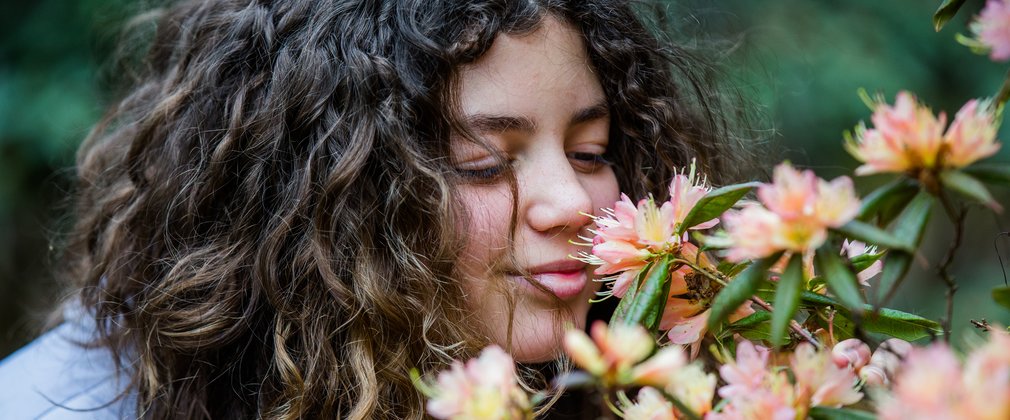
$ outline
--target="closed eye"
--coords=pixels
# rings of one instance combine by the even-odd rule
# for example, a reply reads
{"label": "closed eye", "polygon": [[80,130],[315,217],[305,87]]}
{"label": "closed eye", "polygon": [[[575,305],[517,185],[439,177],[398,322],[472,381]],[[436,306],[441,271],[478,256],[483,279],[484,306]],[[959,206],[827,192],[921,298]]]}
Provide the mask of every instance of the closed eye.
{"label": "closed eye", "polygon": [[572,162],[574,167],[579,170],[586,173],[591,173],[595,172],[603,167],[611,165],[611,162],[605,158],[603,154],[580,152],[572,152],[567,154],[568,159]]}

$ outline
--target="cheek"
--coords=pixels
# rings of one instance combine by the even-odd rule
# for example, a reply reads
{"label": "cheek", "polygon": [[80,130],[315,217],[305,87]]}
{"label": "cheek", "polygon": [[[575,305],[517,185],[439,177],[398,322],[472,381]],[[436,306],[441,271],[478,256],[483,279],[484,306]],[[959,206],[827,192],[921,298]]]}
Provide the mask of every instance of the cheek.
{"label": "cheek", "polygon": [[602,208],[612,208],[619,199],[620,191],[616,176],[612,168],[608,167],[587,182],[586,188],[591,198],[593,208],[592,210],[594,214],[599,215]]}
{"label": "cheek", "polygon": [[482,305],[491,291],[491,282],[496,281],[490,277],[504,260],[507,255],[507,247],[511,200],[508,190],[494,187],[460,186],[460,201],[466,211],[466,219],[460,228],[463,235],[464,246],[457,265],[458,271],[464,282],[468,302],[472,305]]}

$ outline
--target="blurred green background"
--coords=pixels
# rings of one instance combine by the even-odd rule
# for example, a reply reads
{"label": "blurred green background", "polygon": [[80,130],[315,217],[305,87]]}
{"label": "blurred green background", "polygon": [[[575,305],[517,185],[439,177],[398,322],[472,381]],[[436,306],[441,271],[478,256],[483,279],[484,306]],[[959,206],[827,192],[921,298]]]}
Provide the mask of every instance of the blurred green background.
{"label": "blurred green background", "polygon": [[[726,64],[730,78],[749,99],[758,119],[753,136],[767,138],[775,158],[762,164],[769,168],[783,158],[815,170],[825,179],[849,173],[857,164],[841,147],[842,133],[870,115],[856,93],[859,88],[884,93],[890,102],[898,90],[911,90],[936,110],[946,110],[950,116],[969,98],[994,95],[1008,66],[972,53],[954,41],[954,33],[967,33],[966,22],[983,4],[974,0],[939,34],[932,30],[931,14],[940,1],[905,0],[781,1],[726,0],[717,2],[692,0],[667,3],[670,24],[682,29],[679,42],[708,46]],[[53,278],[52,271],[61,264],[54,252],[68,223],[66,200],[71,191],[74,151],[110,99],[110,61],[121,26],[141,8],[130,0],[41,0],[32,2],[5,2],[0,17],[0,152],[0,358],[36,336],[46,314],[66,292]],[[969,231],[953,271],[961,286],[956,296],[955,333],[959,341],[971,334],[970,318],[1010,324],[1010,313],[990,303],[989,289],[1004,282],[993,245],[996,234],[1010,228],[1010,218],[975,210],[969,218]],[[944,288],[932,268],[917,267],[893,306],[935,319],[942,315]],[[939,261],[952,236],[944,215],[935,211],[924,255],[934,264]],[[887,179],[882,176],[856,179],[862,194]],[[1010,208],[1010,188],[994,190],[1003,206]],[[1010,163],[1010,145],[988,161]],[[1003,241],[1004,256],[1010,256],[1010,241]],[[1010,139],[1010,132],[1004,127],[999,138]]]}

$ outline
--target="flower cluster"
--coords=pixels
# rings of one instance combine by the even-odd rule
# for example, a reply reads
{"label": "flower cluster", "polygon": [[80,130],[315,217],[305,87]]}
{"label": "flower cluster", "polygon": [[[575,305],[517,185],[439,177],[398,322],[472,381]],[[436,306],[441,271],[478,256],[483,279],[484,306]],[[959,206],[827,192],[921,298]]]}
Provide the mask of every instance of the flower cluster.
{"label": "flower cluster", "polygon": [[990,341],[969,354],[963,365],[945,343],[937,343],[925,348],[914,348],[909,351],[905,360],[897,369],[897,374],[890,392],[881,392],[879,413],[881,420],[913,418],[978,419],[1010,419],[1010,351],[1010,334],[993,329],[990,333]]}
{"label": "flower cluster", "polygon": [[762,205],[750,203],[741,210],[727,212],[723,217],[728,238],[725,244],[730,247],[726,258],[735,262],[766,257],[780,251],[808,254],[825,242],[828,228],[840,227],[855,217],[859,209],[860,202],[855,194],[851,179],[843,176],[829,182],[819,178],[811,171],[798,171],[786,162],[774,168],[773,183],[758,186],[758,197]]}
{"label": "flower cluster", "polygon": [[[596,266],[595,274],[609,276],[604,281],[614,281],[610,292],[617,297],[623,297],[632,281],[649,260],[660,254],[677,250],[684,238],[675,234],[695,204],[712,189],[696,176],[693,162],[689,172],[675,175],[669,187],[670,199],[659,204],[651,197],[640,200],[636,205],[624,193],[612,209],[603,209],[606,215],[594,218],[597,228],[590,231],[596,236],[591,239],[585,238],[592,246],[591,253],[581,252],[579,259]],[[693,229],[707,229],[716,225],[719,219],[711,219],[690,228]]]}
{"label": "flower cluster", "polygon": [[854,368],[846,364],[840,366],[834,352],[817,351],[808,343],[799,344],[790,358],[790,369],[795,380],[791,382],[785,370],[769,364],[769,350],[754,345],[748,341],[743,341],[738,344],[736,359],[720,367],[720,374],[727,384],[719,389],[719,395],[727,401],[723,409],[706,418],[731,420],[742,419],[787,419],[804,418],[810,407],[817,406],[836,407],[856,403],[862,399],[862,394],[855,389],[858,381]]}
{"label": "flower cluster", "polygon": [[596,378],[601,385],[608,387],[635,385],[644,387],[637,404],[626,404],[627,418],[655,418],[647,415],[631,417],[636,413],[664,413],[672,418],[677,412],[662,396],[660,390],[676,398],[696,414],[703,414],[711,411],[716,381],[715,375],[706,373],[698,363],[689,364],[680,346],[664,346],[649,357],[655,346],[654,340],[645,329],[639,326],[617,325],[608,326],[599,320],[591,326],[590,337],[578,330],[570,330],[565,337],[565,348],[575,364]]}
{"label": "flower cluster", "polygon": [[429,397],[427,408],[429,415],[439,419],[503,419],[519,420],[529,417],[530,404],[527,394],[518,386],[514,362],[509,355],[496,345],[485,348],[479,357],[468,361],[465,365],[458,361],[454,362],[450,369],[439,374],[435,384],[427,385],[417,380],[418,387]]}
{"label": "flower cluster", "polygon": [[900,173],[963,167],[997,152],[1001,146],[995,140],[998,127],[994,117],[994,111],[990,103],[971,99],[957,113],[954,120],[944,133],[946,115],[941,112],[937,118],[927,107],[918,103],[913,94],[903,91],[898,93],[894,107],[889,105],[879,98],[873,103],[872,128],[867,128],[863,123],[856,127],[855,138],[849,136],[845,145],[850,154],[864,164],[855,170],[857,175],[891,172]]}

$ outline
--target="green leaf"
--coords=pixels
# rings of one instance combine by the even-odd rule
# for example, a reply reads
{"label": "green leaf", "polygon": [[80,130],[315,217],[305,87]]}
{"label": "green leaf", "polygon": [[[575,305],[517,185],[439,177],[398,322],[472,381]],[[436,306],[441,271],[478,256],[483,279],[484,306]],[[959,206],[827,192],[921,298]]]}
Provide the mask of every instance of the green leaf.
{"label": "green leaf", "polygon": [[651,330],[655,329],[661,317],[669,293],[670,281],[670,256],[666,255],[663,259],[655,264],[645,277],[636,295],[632,301],[623,322],[627,324],[639,324]]}
{"label": "green leaf", "polygon": [[783,345],[789,324],[798,308],[803,287],[803,264],[801,254],[795,254],[791,258],[786,269],[780,277],[776,290],[771,325],[771,342],[777,346]]}
{"label": "green leaf", "polygon": [[874,217],[879,215],[881,225],[885,225],[890,222],[893,218],[912,198],[918,189],[917,183],[901,177],[878,188],[862,199],[862,203],[856,219],[866,222],[870,222]]}
{"label": "green leaf", "polygon": [[965,2],[965,0],[945,0],[936,11],[933,16],[933,23],[936,31],[940,31],[945,24],[953,17]]}
{"label": "green leaf", "polygon": [[708,327],[712,329],[721,322],[746,301],[752,297],[764,279],[768,269],[780,258],[781,252],[753,263],[738,275],[730,280],[727,284],[714,298],[708,320]]}
{"label": "green leaf", "polygon": [[904,240],[883,230],[866,223],[854,220],[834,230],[849,238],[863,242],[869,245],[877,245],[886,248],[910,252],[914,249]]}
{"label": "green leaf", "polygon": [[857,276],[846,265],[841,258],[830,245],[826,244],[815,253],[815,266],[824,278],[830,290],[844,306],[855,313],[861,313],[864,303],[858,284]]}
{"label": "green leaf", "polygon": [[875,314],[868,306],[861,324],[866,331],[883,334],[908,341],[913,341],[927,337],[942,335],[943,331],[941,326],[936,322],[920,316],[892,309],[882,308]]}
{"label": "green leaf", "polygon": [[1010,287],[1003,286],[1005,287],[997,287],[992,290],[992,297],[995,302],[1006,309],[1010,309]]}
{"label": "green leaf", "polygon": [[771,313],[763,310],[758,310],[752,314],[728,325],[727,328],[731,329],[746,328],[752,327],[758,324],[766,322],[771,319]]}
{"label": "green leaf", "polygon": [[924,191],[920,191],[906,207],[896,221],[892,235],[903,239],[910,249],[917,248],[919,244],[928,221],[933,200],[932,196],[928,193]]}
{"label": "green leaf", "polygon": [[801,299],[803,303],[813,306],[820,307],[825,307],[829,306],[837,308],[841,308],[842,306],[839,302],[827,296],[807,291],[803,291],[801,294]]}
{"label": "green leaf", "polygon": [[875,420],[876,416],[872,413],[865,411],[852,409],[838,408],[834,408],[819,406],[810,408],[809,415],[813,420]]}
{"label": "green leaf", "polygon": [[708,193],[698,201],[685,218],[678,229],[677,234],[681,235],[689,228],[718,217],[735,204],[746,194],[751,190],[761,184],[753,181],[748,183],[736,184],[723,187],[713,190]]}
{"label": "green leaf", "polygon": [[623,298],[621,298],[611,318],[610,323],[623,322],[631,305],[634,300],[644,276],[652,266],[652,262],[650,262],[639,272],[634,281],[630,285]]}
{"label": "green leaf", "polygon": [[995,200],[983,183],[969,175],[959,171],[953,170],[940,172],[940,181],[944,186],[965,196],[983,204],[997,212],[1002,212],[1002,207]]}
{"label": "green leaf", "polygon": [[994,186],[1010,187],[1010,165],[1001,165],[997,166],[987,165],[973,165],[970,167],[962,169],[963,172],[987,184]]}
{"label": "green leaf", "polygon": [[876,262],[882,258],[885,254],[884,252],[877,252],[873,253],[869,253],[861,254],[851,258],[849,261],[855,272],[859,273],[867,269]]}

